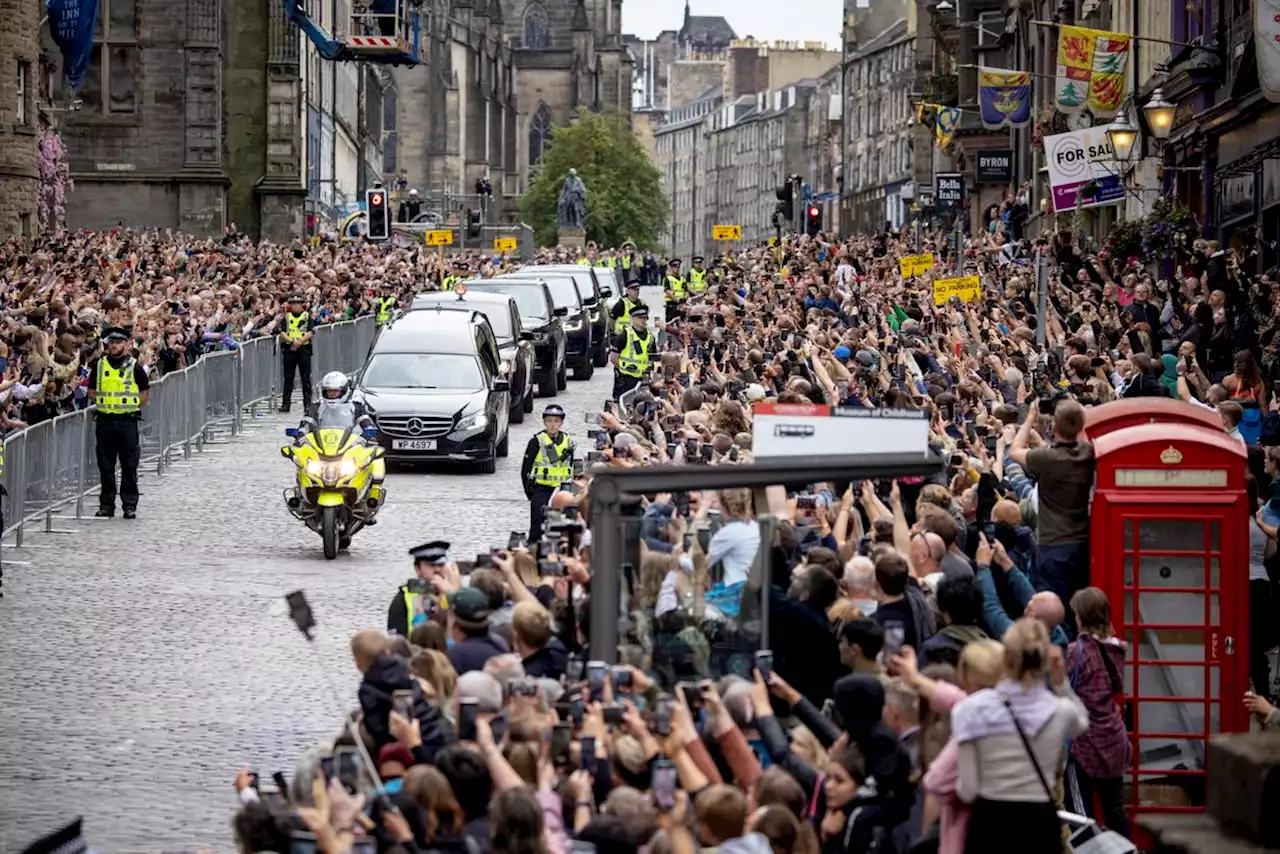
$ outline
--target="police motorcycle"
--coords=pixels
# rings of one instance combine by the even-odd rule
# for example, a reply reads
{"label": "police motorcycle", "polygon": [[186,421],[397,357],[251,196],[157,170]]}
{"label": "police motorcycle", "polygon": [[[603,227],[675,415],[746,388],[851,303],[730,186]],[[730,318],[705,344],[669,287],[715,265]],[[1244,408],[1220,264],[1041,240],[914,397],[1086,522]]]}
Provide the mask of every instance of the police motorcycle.
{"label": "police motorcycle", "polygon": [[339,551],[349,547],[352,537],[363,528],[376,523],[376,516],[384,502],[385,451],[374,443],[377,433],[371,420],[347,399],[350,386],[348,378],[340,372],[330,372],[321,380],[319,405],[314,415],[303,418],[299,426],[285,431],[295,442],[281,448],[282,455],[296,464],[297,485],[283,492],[290,513],[322,537],[325,559],[335,559]]}

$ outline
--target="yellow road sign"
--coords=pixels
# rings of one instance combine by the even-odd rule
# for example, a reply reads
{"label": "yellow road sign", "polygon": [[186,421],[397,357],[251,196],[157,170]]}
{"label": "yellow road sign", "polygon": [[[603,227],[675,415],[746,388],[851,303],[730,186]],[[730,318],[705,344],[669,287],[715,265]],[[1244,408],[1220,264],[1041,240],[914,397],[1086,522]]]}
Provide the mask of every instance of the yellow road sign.
{"label": "yellow road sign", "polygon": [[451,230],[432,230],[424,233],[424,239],[427,246],[439,246],[452,245],[453,241],[453,234]]}
{"label": "yellow road sign", "polygon": [[737,241],[742,239],[742,225],[715,225],[713,228],[713,239],[717,241]]}
{"label": "yellow road sign", "polygon": [[932,269],[935,264],[934,255],[926,253],[912,256],[904,256],[900,261],[900,265],[901,275],[905,278],[920,275]]}
{"label": "yellow road sign", "polygon": [[979,299],[981,295],[981,281],[979,276],[975,275],[946,279],[938,279],[933,282],[935,305],[943,305],[952,297],[959,298],[963,303]]}
{"label": "yellow road sign", "polygon": [[496,238],[493,242],[494,251],[498,253],[503,253],[516,251],[518,247],[518,239],[513,237],[508,238]]}

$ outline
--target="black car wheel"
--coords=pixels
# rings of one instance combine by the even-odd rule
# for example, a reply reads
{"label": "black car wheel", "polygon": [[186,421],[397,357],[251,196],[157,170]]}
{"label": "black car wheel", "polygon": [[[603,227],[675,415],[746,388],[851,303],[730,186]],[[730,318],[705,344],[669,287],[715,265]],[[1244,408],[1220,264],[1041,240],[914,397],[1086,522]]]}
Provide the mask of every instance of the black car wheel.
{"label": "black car wheel", "polygon": [[504,434],[496,449],[496,457],[505,458],[509,455],[509,443],[510,435],[509,432]]}
{"label": "black car wheel", "polygon": [[554,375],[547,380],[538,384],[538,396],[546,398],[553,398],[557,396],[559,387],[558,377]]}
{"label": "black car wheel", "polygon": [[588,350],[582,357],[580,362],[574,367],[574,379],[580,381],[590,380],[594,372],[594,364],[591,352]]}
{"label": "black car wheel", "polygon": [[594,359],[594,367],[601,368],[608,366],[609,349],[607,337],[600,342],[596,351]]}
{"label": "black car wheel", "polygon": [[534,395],[531,388],[526,394],[523,400],[521,409],[523,413],[532,413],[534,409]]}
{"label": "black car wheel", "polygon": [[567,386],[567,363],[562,363],[559,368],[556,378],[556,386],[557,390],[565,390]]}
{"label": "black car wheel", "polygon": [[513,399],[513,403],[509,410],[509,419],[511,423],[519,424],[524,422],[525,409],[524,406],[527,393],[518,400]]}
{"label": "black car wheel", "polygon": [[496,471],[497,448],[495,443],[491,437],[487,450],[487,454],[485,458],[479,461],[477,468],[479,473],[484,474],[494,474]]}

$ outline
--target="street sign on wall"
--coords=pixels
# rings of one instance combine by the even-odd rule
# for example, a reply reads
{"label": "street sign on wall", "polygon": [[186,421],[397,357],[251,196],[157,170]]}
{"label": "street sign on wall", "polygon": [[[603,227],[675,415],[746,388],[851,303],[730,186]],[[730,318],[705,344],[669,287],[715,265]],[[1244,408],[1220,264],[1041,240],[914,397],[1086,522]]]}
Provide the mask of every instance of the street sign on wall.
{"label": "street sign on wall", "polygon": [[963,208],[965,193],[965,179],[963,173],[936,173],[935,178],[935,205],[940,211],[953,212]]}
{"label": "street sign on wall", "polygon": [[976,172],[976,180],[978,184],[1007,184],[1013,182],[1013,149],[985,149],[977,151]]}

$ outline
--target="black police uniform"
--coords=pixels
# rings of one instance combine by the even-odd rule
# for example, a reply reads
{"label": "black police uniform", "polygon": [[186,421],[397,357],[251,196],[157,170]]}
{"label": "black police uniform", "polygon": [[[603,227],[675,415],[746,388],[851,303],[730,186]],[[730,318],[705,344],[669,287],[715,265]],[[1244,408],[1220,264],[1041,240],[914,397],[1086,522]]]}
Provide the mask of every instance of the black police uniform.
{"label": "black police uniform", "polygon": [[[528,542],[532,544],[541,539],[544,517],[552,496],[558,487],[535,483],[531,477],[531,473],[540,450],[539,436],[546,434],[557,443],[566,435],[563,430],[554,438],[545,430],[540,431],[529,439],[521,464],[521,481],[524,486],[526,496],[530,501],[530,523]],[[576,444],[570,438],[566,458],[561,462],[572,471]]]}
{"label": "black police uniform", "polygon": [[[290,412],[295,370],[300,376],[304,411],[311,411],[312,377],[311,368],[313,349],[311,340],[296,349],[292,347],[287,339],[278,339],[282,350],[283,370],[284,374],[281,412]],[[309,311],[304,311],[305,320],[301,324],[301,332],[312,332],[314,328],[314,320]],[[288,332],[290,317],[300,317],[287,308],[282,317],[280,332]]]}
{"label": "black police uniform", "polygon": [[[395,598],[391,602],[388,613],[387,632],[407,638],[414,627],[413,622],[414,613],[410,609],[416,603],[416,596],[434,596],[432,592],[416,593],[409,589],[410,582],[417,581],[416,577],[408,580],[398,588]],[[444,565],[447,561],[447,552],[451,544],[443,541],[434,541],[409,550],[408,554],[415,559],[415,571],[419,563],[434,566]],[[425,608],[425,612],[430,614],[430,608]]]}
{"label": "black police uniform", "polygon": [[[118,461],[120,469],[119,491],[120,503],[126,518],[133,518],[139,498],[137,473],[140,457],[139,425],[141,410],[130,413],[105,413],[95,410],[95,431],[96,457],[100,476],[99,515],[114,516],[117,493],[116,466]],[[146,370],[138,364],[134,355],[130,353],[120,357],[103,355],[89,365],[89,388],[98,392],[100,362],[105,359],[114,370],[121,370],[128,361],[133,360],[133,380],[140,395],[149,389],[149,380]]]}

